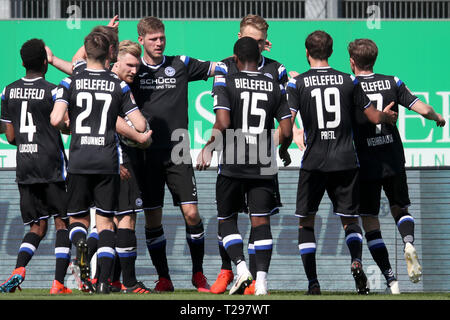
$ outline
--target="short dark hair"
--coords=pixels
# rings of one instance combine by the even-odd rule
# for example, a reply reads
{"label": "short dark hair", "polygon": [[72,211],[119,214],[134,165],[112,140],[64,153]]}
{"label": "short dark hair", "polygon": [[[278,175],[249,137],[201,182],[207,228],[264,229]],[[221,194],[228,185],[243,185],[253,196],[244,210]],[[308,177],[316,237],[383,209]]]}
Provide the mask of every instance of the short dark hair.
{"label": "short dark hair", "polygon": [[250,37],[243,37],[236,41],[234,47],[233,52],[241,62],[258,62],[260,58],[260,53],[258,43],[256,40]]}
{"label": "short dark hair", "polygon": [[348,51],[350,56],[354,61],[356,66],[361,70],[367,71],[368,70],[372,70],[377,58],[378,53],[378,49],[374,41],[367,39],[357,39],[349,43],[348,47]]}
{"label": "short dark hair", "polygon": [[23,64],[26,70],[33,70],[38,71],[42,70],[44,65],[47,60],[47,54],[45,48],[45,44],[43,40],[34,38],[27,41],[22,45],[20,52]]}
{"label": "short dark hair", "polygon": [[329,34],[323,31],[317,30],[308,35],[305,41],[305,46],[308,51],[309,55],[314,59],[323,60],[327,60],[331,55],[333,51],[332,46],[333,48],[333,40]]}
{"label": "short dark hair", "polygon": [[109,44],[113,47],[113,51],[111,59],[113,63],[117,60],[117,56],[119,48],[118,30],[119,29],[108,26],[100,25],[95,27],[90,31],[93,32],[98,32],[102,33],[108,38],[109,42]]}
{"label": "short dark hair", "polygon": [[84,41],[84,45],[86,52],[87,58],[91,59],[104,62],[107,58],[109,53],[109,44],[110,46],[109,40],[105,34],[98,32],[91,32],[86,36]]}

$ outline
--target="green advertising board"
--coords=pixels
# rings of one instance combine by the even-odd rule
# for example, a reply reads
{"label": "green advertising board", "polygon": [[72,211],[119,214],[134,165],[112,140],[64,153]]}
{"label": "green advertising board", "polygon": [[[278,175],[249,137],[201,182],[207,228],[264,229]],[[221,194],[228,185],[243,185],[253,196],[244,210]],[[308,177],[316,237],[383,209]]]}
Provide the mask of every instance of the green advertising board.
{"label": "green advertising board", "polygon": [[[447,122],[445,127],[437,128],[434,122],[425,120],[418,114],[400,107],[398,126],[405,149],[407,167],[430,166],[450,166],[450,78],[450,65],[446,58],[450,48],[448,39],[450,28],[450,21],[382,21],[375,27],[367,25],[365,20],[357,21],[269,21],[268,39],[273,43],[271,52],[264,52],[266,56],[282,62],[288,71],[304,72],[309,68],[305,56],[304,40],[309,33],[315,30],[324,30],[332,36],[334,41],[334,51],[329,61],[331,66],[339,70],[350,73],[349,60],[347,50],[348,43],[357,38],[370,38],[378,44],[379,53],[374,72],[398,76],[423,101],[433,106],[435,110],[443,115]],[[19,53],[21,45],[27,40],[33,38],[42,38],[57,56],[66,60],[71,60],[72,56],[82,44],[84,36],[96,25],[108,23],[100,20],[81,20],[78,25],[66,20],[49,21],[37,20],[17,21],[0,21],[1,36],[3,41],[3,49],[0,53],[2,64],[0,82],[2,88],[24,75]],[[170,55],[185,55],[204,60],[218,61],[231,55],[233,46],[239,30],[239,21],[193,21],[165,20],[167,43],[165,54]],[[204,81],[192,82],[189,87],[189,130],[193,157],[207,140],[214,121],[210,92],[213,80]],[[0,135],[0,167],[15,167],[15,147],[8,144],[4,135]],[[120,22],[119,31],[119,40],[128,39],[137,41],[137,20],[125,20]],[[58,83],[66,75],[50,66],[46,77],[49,82]],[[302,152],[293,144],[290,150],[293,160],[292,166],[299,166]],[[65,145],[68,149],[69,137],[64,136]]]}

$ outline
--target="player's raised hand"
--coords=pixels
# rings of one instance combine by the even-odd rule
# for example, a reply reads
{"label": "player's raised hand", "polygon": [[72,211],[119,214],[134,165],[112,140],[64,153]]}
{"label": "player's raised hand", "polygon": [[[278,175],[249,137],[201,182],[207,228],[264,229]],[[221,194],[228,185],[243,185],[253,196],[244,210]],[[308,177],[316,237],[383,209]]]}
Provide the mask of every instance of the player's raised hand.
{"label": "player's raised hand", "polygon": [[208,147],[209,146],[205,146],[201,151],[198,156],[197,158],[197,162],[196,169],[200,171],[205,170],[211,165],[212,153]]}
{"label": "player's raised hand", "polygon": [[295,71],[290,71],[289,74],[290,79],[291,79],[299,75],[299,73]]}
{"label": "player's raised hand", "polygon": [[53,64],[53,58],[54,56],[51,50],[48,46],[45,46],[45,48],[47,55],[47,60],[49,64]]}
{"label": "player's raised hand", "polygon": [[271,52],[270,51],[272,47],[272,44],[269,40],[265,40],[264,52],[265,51]]}
{"label": "player's raised hand", "polygon": [[436,120],[436,124],[438,127],[442,127],[445,126],[446,122],[444,118],[439,114],[437,114],[438,118],[438,120]]}
{"label": "player's raised hand", "polygon": [[392,106],[396,103],[395,102],[391,102],[390,104],[383,109],[383,113],[387,116],[387,122],[392,125],[395,125],[396,122],[398,117],[398,113],[391,110]]}
{"label": "player's raised hand", "polygon": [[119,16],[117,15],[115,16],[111,19],[107,25],[109,27],[118,28],[119,24]]}

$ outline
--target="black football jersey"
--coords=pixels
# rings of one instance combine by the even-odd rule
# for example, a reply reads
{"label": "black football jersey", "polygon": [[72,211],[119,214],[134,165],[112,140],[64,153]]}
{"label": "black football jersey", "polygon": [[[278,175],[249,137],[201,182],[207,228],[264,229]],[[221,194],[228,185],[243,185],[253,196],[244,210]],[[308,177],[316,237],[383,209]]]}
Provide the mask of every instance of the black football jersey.
{"label": "black football jersey", "polygon": [[330,67],[313,68],[290,80],[287,87],[288,104],[291,110],[300,113],[303,122],[306,147],[300,167],[306,170],[315,170],[325,172],[348,170],[353,169],[359,166],[353,139],[352,120],[355,108],[363,110],[370,106],[371,102],[362,89],[360,83],[354,76],[335,70]]}
{"label": "black football jersey", "polygon": [[66,170],[66,157],[60,132],[50,124],[50,114],[52,110],[57,89],[55,85],[40,77],[33,79],[22,78],[8,85],[1,94],[1,120],[13,124],[17,148],[16,157],[16,182],[23,184],[46,183],[64,181]]}
{"label": "black football jersey", "polygon": [[[385,177],[394,175],[404,170],[405,161],[403,145],[396,125],[380,124],[376,125],[371,123],[360,110],[355,110],[355,143],[361,166],[360,169],[362,179],[379,179]],[[356,77],[360,82],[363,89],[376,108],[381,111],[391,102],[395,102],[391,110],[398,112],[398,104],[410,110],[412,106],[418,99],[410,91],[402,81],[396,77],[379,74],[370,74]]]}
{"label": "black football jersey", "polygon": [[76,174],[119,174],[119,156],[118,149],[119,141],[116,131],[116,123],[118,115],[125,115],[138,109],[128,85],[113,73],[107,70],[94,70],[86,68],[85,70],[62,80],[58,88],[57,101],[64,101],[68,106],[70,123],[71,139],[69,158],[68,172]]}
{"label": "black football jersey", "polygon": [[149,148],[160,149],[170,149],[180,141],[171,141],[172,132],[177,129],[188,129],[188,82],[207,79],[211,71],[212,62],[206,61],[202,61],[186,56],[164,56],[163,60],[160,64],[155,66],[147,64],[143,58],[138,72],[131,87],[137,103],[153,131],[152,137],[153,141]]}
{"label": "black football jersey", "polygon": [[[277,82],[285,86],[287,85],[288,79],[286,68],[280,63],[275,60],[261,56],[261,60],[258,66],[258,71]],[[237,66],[233,57],[229,57],[222,60],[216,67],[215,73],[218,77],[239,72]]]}
{"label": "black football jersey", "polygon": [[223,138],[223,149],[219,158],[218,173],[226,176],[255,179],[272,179],[277,171],[276,151],[273,143],[274,125],[274,119],[281,120],[292,116],[287,104],[284,87],[277,82],[259,72],[244,71],[231,74],[221,78],[216,77],[214,87],[214,110],[225,109],[230,112],[230,126],[225,132]]}

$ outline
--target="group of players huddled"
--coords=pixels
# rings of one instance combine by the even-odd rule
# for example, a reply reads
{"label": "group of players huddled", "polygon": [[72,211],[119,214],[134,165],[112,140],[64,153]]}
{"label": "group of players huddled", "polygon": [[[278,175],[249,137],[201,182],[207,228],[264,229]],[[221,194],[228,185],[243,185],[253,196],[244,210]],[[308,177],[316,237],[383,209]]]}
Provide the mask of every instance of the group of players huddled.
{"label": "group of players huddled", "polygon": [[[386,193],[394,220],[404,243],[404,253],[411,282],[420,282],[422,271],[414,245],[414,218],[408,213],[409,199],[403,147],[396,125],[398,106],[402,105],[443,127],[446,121],[429,106],[415,97],[400,79],[372,72],[379,50],[371,39],[356,39],[348,45],[352,75],[335,70],[328,65],[334,41],[325,31],[314,31],[305,39],[306,55],[311,68],[302,74],[287,72],[284,65],[260,54],[272,46],[267,39],[268,24],[261,16],[249,15],[242,19],[232,56],[218,62],[203,61],[187,56],[165,56],[164,52],[166,41],[165,28],[160,18],[144,17],[137,24],[138,43],[128,40],[118,41],[118,17],[114,17],[107,26],[97,26],[85,37],[83,45],[70,62],[60,59],[38,38],[23,43],[20,53],[26,72],[25,76],[5,87],[1,95],[1,128],[10,143],[17,146],[16,172],[23,223],[30,226],[19,248],[15,271],[0,287],[1,292],[14,292],[25,279],[25,269],[46,233],[49,217],[54,216],[56,232],[55,248],[56,266],[50,294],[65,294],[73,292],[63,284],[71,259],[71,247],[75,247],[76,255],[72,268],[79,277],[81,290],[102,294],[118,292],[143,294],[174,291],[166,256],[166,240],[161,220],[165,186],[170,190],[174,205],[180,208],[185,221],[186,237],[192,260],[192,284],[199,292],[224,293],[232,282],[229,294],[268,295],[267,275],[272,255],[273,243],[269,217],[279,212],[280,202],[275,149],[286,167],[291,161],[288,149],[293,140],[304,151],[299,176],[295,216],[299,217],[298,247],[308,281],[308,294],[321,294],[316,268],[316,243],[314,229],[314,219],[325,190],[332,202],[334,213],[340,216],[351,258],[351,270],[358,294],[369,294],[369,289],[362,265],[363,228],[370,253],[385,277],[392,294],[400,293],[398,282],[392,270],[378,219],[381,189]],[[190,81],[204,80],[215,76],[212,93],[216,118],[210,138],[197,157],[196,170],[206,170],[210,165],[215,150],[219,155],[216,188],[219,249],[222,265],[216,281],[210,287],[203,272],[204,246],[204,226],[199,214],[196,184],[189,148],[174,148],[186,141],[173,139],[173,133],[181,128],[188,134],[188,85]],[[137,240],[135,235],[136,213],[144,212],[146,245],[158,276],[156,287],[151,290],[137,280],[135,270]],[[246,212],[251,222],[247,264],[238,225],[238,212]],[[69,75],[56,86],[44,80],[49,64]],[[60,133],[71,134],[69,158],[65,153]],[[91,272],[90,261],[97,253],[97,271]],[[95,208],[95,226],[90,226],[90,211]],[[299,129],[294,121],[298,112],[303,126]],[[232,263],[236,266],[236,277],[233,272]]]}

